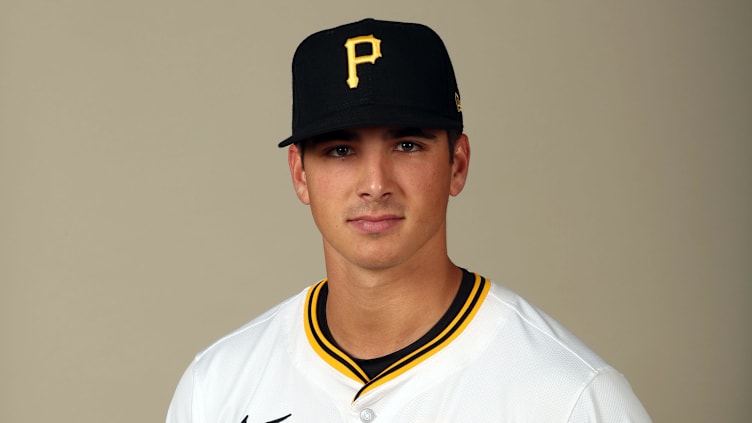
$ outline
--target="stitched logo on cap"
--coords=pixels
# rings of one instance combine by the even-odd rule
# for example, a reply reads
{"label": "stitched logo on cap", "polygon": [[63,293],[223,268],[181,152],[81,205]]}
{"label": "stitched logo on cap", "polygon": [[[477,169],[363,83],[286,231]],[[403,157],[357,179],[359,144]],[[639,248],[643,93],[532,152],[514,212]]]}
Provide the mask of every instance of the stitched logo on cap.
{"label": "stitched logo on cap", "polygon": [[[357,75],[357,65],[365,63],[369,63],[374,64],[378,58],[382,57],[380,49],[381,40],[376,38],[372,34],[348,39],[345,44],[347,50],[348,68],[348,75],[347,84],[352,89],[358,87],[359,79]],[[372,49],[371,54],[362,56],[356,56],[356,45],[365,43],[369,43]]]}

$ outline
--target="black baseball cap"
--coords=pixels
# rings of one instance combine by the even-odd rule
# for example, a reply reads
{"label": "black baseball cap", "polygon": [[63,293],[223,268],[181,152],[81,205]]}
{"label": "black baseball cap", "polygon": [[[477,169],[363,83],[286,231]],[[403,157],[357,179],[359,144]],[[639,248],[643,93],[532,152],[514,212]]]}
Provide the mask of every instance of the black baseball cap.
{"label": "black baseball cap", "polygon": [[297,48],[292,61],[293,98],[292,135],[277,145],[283,147],[317,135],[344,129],[366,126],[402,126],[462,130],[463,124],[460,97],[453,68],[443,41],[431,28],[420,24],[367,19],[311,34]]}

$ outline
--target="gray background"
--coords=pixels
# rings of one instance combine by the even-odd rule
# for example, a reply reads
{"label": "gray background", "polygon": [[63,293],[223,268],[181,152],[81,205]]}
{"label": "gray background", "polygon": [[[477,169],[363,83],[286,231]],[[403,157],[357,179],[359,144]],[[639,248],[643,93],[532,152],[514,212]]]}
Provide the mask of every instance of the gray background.
{"label": "gray background", "polygon": [[442,35],[452,55],[458,76],[473,154],[468,188],[450,204],[450,253],[456,262],[512,287],[564,323],[627,376],[656,422],[746,422],[751,414],[752,298],[752,5],[742,1],[299,1],[0,1],[0,422],[161,422],[176,382],[195,351],[323,276],[320,241],[306,207],[298,203],[291,187],[284,153],[275,143],[288,135],[290,116],[290,59],[298,41],[314,31],[368,16],[428,23]]}

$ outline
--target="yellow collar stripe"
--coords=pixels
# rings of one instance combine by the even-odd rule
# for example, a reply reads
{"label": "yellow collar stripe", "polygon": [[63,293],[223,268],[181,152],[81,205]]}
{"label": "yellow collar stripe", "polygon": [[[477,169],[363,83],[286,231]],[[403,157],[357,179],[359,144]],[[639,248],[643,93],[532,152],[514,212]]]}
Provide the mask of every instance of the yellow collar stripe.
{"label": "yellow collar stripe", "polygon": [[366,374],[349,356],[326,339],[318,324],[317,307],[320,292],[327,280],[322,281],[310,288],[307,295],[304,324],[309,343],[317,354],[326,362],[341,373],[356,381],[364,384],[360,391],[355,395],[353,401],[365,393],[403,374],[433,355],[458,337],[472,320],[483,302],[490,288],[490,283],[476,273],[474,284],[470,294],[460,310],[447,327],[432,340],[394,363],[377,376],[370,380]]}
{"label": "yellow collar stripe", "polygon": [[318,303],[320,292],[327,280],[323,280],[310,288],[307,296],[304,325],[309,342],[318,355],[333,367],[350,378],[362,383],[367,383],[369,379],[365,373],[360,368],[349,356],[334,345],[329,342],[323,334],[319,326],[316,308]]}
{"label": "yellow collar stripe", "polygon": [[358,392],[355,399],[367,392],[403,374],[439,351],[459,336],[473,319],[489,290],[490,284],[483,278],[475,273],[475,284],[468,298],[460,311],[446,328],[431,341],[405,357],[397,361],[375,377]]}

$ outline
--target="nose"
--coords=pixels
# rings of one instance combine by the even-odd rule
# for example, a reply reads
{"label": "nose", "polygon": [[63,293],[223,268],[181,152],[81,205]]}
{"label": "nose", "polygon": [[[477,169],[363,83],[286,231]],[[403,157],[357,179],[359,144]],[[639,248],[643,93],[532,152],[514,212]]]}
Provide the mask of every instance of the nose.
{"label": "nose", "polygon": [[391,197],[393,190],[392,165],[387,153],[373,151],[369,154],[364,154],[358,187],[358,194],[362,199],[370,201],[385,201]]}

